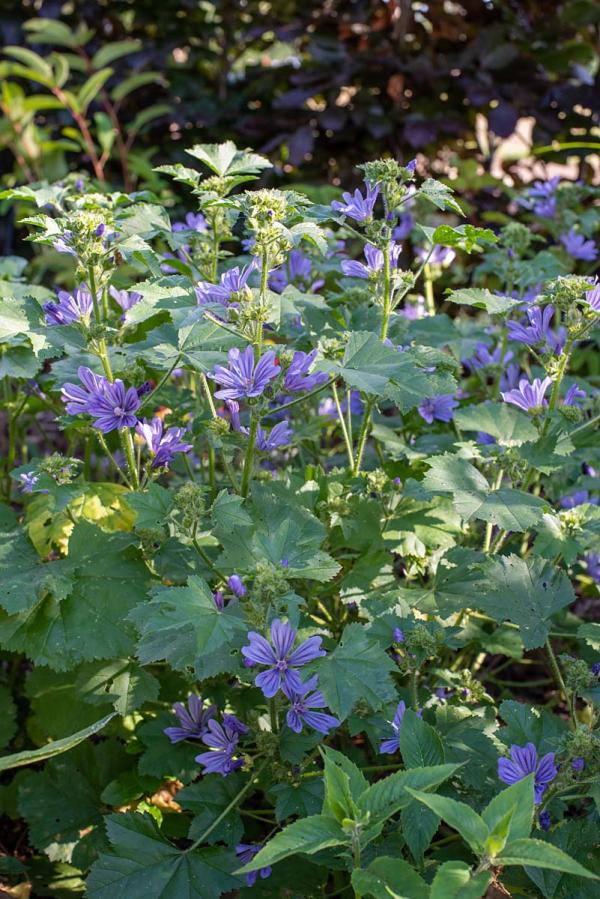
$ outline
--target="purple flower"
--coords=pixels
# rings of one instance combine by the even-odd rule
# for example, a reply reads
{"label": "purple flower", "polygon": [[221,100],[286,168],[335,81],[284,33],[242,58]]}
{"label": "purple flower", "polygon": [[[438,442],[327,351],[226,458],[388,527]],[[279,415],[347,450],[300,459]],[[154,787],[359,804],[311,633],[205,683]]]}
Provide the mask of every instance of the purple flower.
{"label": "purple flower", "polygon": [[417,164],[417,160],[418,159],[414,158],[407,163],[405,167],[410,174],[412,175],[415,173]]}
{"label": "purple flower", "polygon": [[118,290],[113,286],[109,286],[109,295],[113,298],[124,312],[128,311],[142,299],[142,294],[136,291]]}
{"label": "purple flower", "polygon": [[313,292],[323,286],[325,280],[321,279],[314,280],[311,284],[311,278],[312,264],[310,258],[303,253],[301,249],[293,249],[290,254],[286,263],[274,269],[269,276],[269,287],[280,294],[288,284],[299,282]]}
{"label": "purple flower", "polygon": [[587,573],[596,583],[600,584],[600,554],[596,553],[588,553],[583,557],[583,561],[586,563]]}
{"label": "purple flower", "polygon": [[496,444],[497,440],[491,435],[485,432],[479,431],[476,434],[476,440],[478,444],[485,445],[491,445]]}
{"label": "purple flower", "polygon": [[600,676],[600,661],[595,663],[591,666],[591,671],[593,676],[598,677],[599,674]]}
{"label": "purple flower", "polygon": [[218,590],[218,591],[213,592],[213,600],[217,609],[220,611],[223,611],[225,607],[225,600],[224,595],[222,591]]}
{"label": "purple flower", "polygon": [[536,378],[531,384],[525,379],[520,379],[518,389],[514,389],[500,394],[505,402],[513,404],[525,411],[536,409],[548,404],[545,398],[545,393],[552,383],[551,378],[547,377],[542,380]]}
{"label": "purple flower", "polygon": [[276,362],[276,355],[274,351],[267,351],[255,365],[254,360],[254,351],[252,346],[248,346],[243,352],[236,348],[231,349],[228,354],[228,369],[220,365],[215,366],[215,371],[208,376],[225,388],[214,393],[216,397],[227,400],[232,400],[261,396],[270,381],[279,375],[280,369]]}
{"label": "purple flower", "polygon": [[106,379],[100,391],[91,397],[86,410],[96,419],[94,426],[105,433],[118,429],[133,427],[137,424],[136,410],[141,406],[137,391],[133,386],[126,389],[122,380],[116,379],[112,384]]}
{"label": "purple flower", "polygon": [[512,351],[506,351],[502,359],[502,347],[499,345],[491,352],[486,344],[479,342],[476,346],[474,355],[464,360],[465,365],[470,369],[477,370],[492,365],[507,364],[513,357]]}
{"label": "purple flower", "polygon": [[452,248],[439,245],[433,247],[433,251],[429,257],[430,249],[421,248],[417,249],[417,256],[421,261],[425,261],[429,256],[428,264],[433,265],[447,266],[451,264],[456,257],[456,253]]}
{"label": "purple flower", "polygon": [[285,374],[283,382],[283,389],[290,393],[306,391],[310,390],[328,380],[328,375],[324,372],[309,373],[311,367],[317,355],[316,349],[308,353],[300,351],[295,351],[291,362]]}
{"label": "purple flower", "polygon": [[251,275],[257,267],[258,263],[254,258],[249,265],[242,269],[237,265],[221,275],[219,285],[206,281],[201,281],[194,287],[198,303],[202,305],[217,303],[226,306],[234,294],[237,294],[245,288]]}
{"label": "purple flower", "polygon": [[414,217],[409,213],[402,213],[398,218],[398,222],[392,232],[392,237],[394,241],[403,241],[409,236],[414,226]]}
{"label": "purple flower", "polygon": [[581,490],[571,494],[567,495],[561,498],[559,502],[560,506],[565,509],[571,509],[586,503],[598,505],[598,497],[591,497],[587,490]]}
{"label": "purple flower", "polygon": [[585,761],[583,757],[577,757],[572,760],[572,767],[577,773],[583,770],[585,766]]}
{"label": "purple flower", "polygon": [[600,285],[598,285],[585,292],[584,300],[595,313],[600,314]]}
{"label": "purple flower", "polygon": [[551,824],[551,818],[550,814],[546,809],[540,813],[539,818],[539,824],[541,829],[546,832],[550,830]]}
{"label": "purple flower", "polygon": [[373,187],[367,184],[367,192],[364,198],[359,189],[355,190],[354,194],[345,191],[342,196],[342,202],[334,200],[331,204],[332,209],[352,218],[356,221],[361,222],[372,219],[375,204],[379,193],[379,188],[377,184]]}
{"label": "purple flower", "polygon": [[256,447],[259,451],[266,452],[272,451],[282,446],[289,444],[293,435],[293,432],[289,425],[289,421],[285,420],[280,422],[273,427],[268,435],[259,424],[256,433]]}
{"label": "purple flower", "polygon": [[[235,852],[241,863],[245,865],[252,861],[252,860],[263,847],[263,844],[245,844],[241,843],[236,846]],[[272,866],[266,866],[263,868],[246,874],[246,885],[251,888],[255,883],[259,874],[262,880],[269,877],[272,871]]]}
{"label": "purple flower", "polygon": [[207,732],[209,723],[216,713],[216,708],[213,704],[205,709],[202,698],[194,694],[190,694],[188,698],[188,706],[180,702],[174,703],[173,710],[180,722],[180,726],[176,726],[165,728],[164,732],[173,744],[188,739],[202,739]]}
{"label": "purple flower", "polygon": [[[364,255],[366,259],[366,264],[353,260],[346,260],[342,261],[341,266],[342,272],[349,276],[363,279],[367,279],[373,274],[382,271],[384,266],[384,255],[382,250],[377,248],[371,244],[366,244],[364,251]],[[399,256],[401,252],[401,245],[392,241],[390,244],[390,264],[393,268],[397,267]]]}
{"label": "purple flower", "polygon": [[382,741],[379,748],[379,753],[392,754],[396,753],[399,749],[400,732],[402,723],[406,710],[406,704],[402,699],[398,704],[391,726],[393,732],[393,736]]}
{"label": "purple flower", "polygon": [[452,394],[440,395],[435,397],[427,398],[420,403],[418,407],[418,413],[429,425],[435,420],[446,422],[452,421],[453,416],[453,411],[459,404]]}
{"label": "purple flower", "polygon": [[551,782],[556,778],[558,770],[555,764],[555,756],[553,752],[548,753],[538,760],[538,755],[534,744],[530,742],[524,748],[513,744],[510,748],[510,758],[498,758],[498,776],[504,784],[512,785],[533,772],[535,776],[534,780],[535,800],[536,804],[540,803],[544,793]]}
{"label": "purple flower", "polygon": [[405,300],[404,307],[398,310],[399,314],[410,321],[419,320],[425,316],[425,298],[419,294],[414,301]]}
{"label": "purple flower", "polygon": [[213,718],[208,723],[208,730],[202,737],[202,742],[209,747],[209,751],[200,754],[194,758],[204,769],[203,774],[218,773],[224,777],[243,766],[244,762],[242,758],[237,757],[237,749],[240,735],[250,732],[249,728],[241,722],[233,715],[224,715],[222,725]]}
{"label": "purple flower", "polygon": [[578,400],[584,399],[587,395],[583,389],[579,388],[577,384],[573,384],[567,391],[562,402],[564,406],[578,406]]}
{"label": "purple flower", "polygon": [[208,226],[205,217],[200,213],[189,212],[185,216],[185,221],[173,223],[172,228],[173,232],[186,231],[206,232]]}
{"label": "purple flower", "polygon": [[[323,417],[330,418],[334,418],[338,415],[335,403],[332,397],[328,397],[320,402],[318,409],[318,414]],[[358,415],[362,414],[363,408],[363,404],[358,391],[352,391],[350,397],[350,411],[352,415]],[[345,398],[341,405],[342,412],[346,414],[348,406]]]}
{"label": "purple flower", "polygon": [[70,231],[65,231],[62,236],[57,239],[53,244],[53,247],[57,252],[77,257],[77,253],[71,245],[72,235]]}
{"label": "purple flower", "polygon": [[329,730],[340,725],[341,721],[333,715],[313,710],[327,708],[327,704],[320,690],[315,689],[319,678],[315,675],[302,685],[300,691],[292,690],[284,683],[283,691],[291,703],[291,708],[287,711],[286,720],[289,728],[296,733],[301,733],[304,724],[323,734],[327,734]]}
{"label": "purple flower", "polygon": [[405,641],[405,637],[404,633],[400,628],[396,627],[393,631],[393,638],[394,642],[398,643],[402,643]]}
{"label": "purple flower", "polygon": [[94,400],[101,397],[106,387],[109,383],[105,377],[96,374],[86,367],[82,366],[78,368],[78,375],[84,387],[70,383],[65,383],[61,390],[62,398],[66,405],[66,411],[70,414],[74,415],[89,412],[90,403]]}
{"label": "purple flower", "polygon": [[521,204],[531,209],[537,215],[546,218],[551,218],[555,215],[556,209],[556,191],[560,181],[560,177],[556,176],[546,181],[536,181],[528,190]]}
{"label": "purple flower", "polygon": [[92,295],[83,284],[72,295],[65,291],[58,291],[58,302],[50,301],[43,305],[47,325],[65,325],[74,323],[90,317],[93,309]]}
{"label": "purple flower", "polygon": [[20,482],[20,489],[23,494],[31,494],[39,480],[39,476],[33,472],[28,472],[19,474],[18,478]]}
{"label": "purple flower", "polygon": [[597,247],[595,243],[592,239],[586,239],[583,235],[576,232],[573,227],[569,232],[560,236],[560,240],[569,255],[574,259],[591,262],[595,261],[597,254]]}
{"label": "purple flower", "polygon": [[247,589],[239,575],[233,574],[227,578],[227,583],[232,592],[238,597],[240,598],[246,595]]}
{"label": "purple flower", "polygon": [[542,309],[537,306],[527,308],[526,314],[530,324],[526,326],[518,322],[510,321],[507,323],[508,335],[510,339],[531,346],[542,343],[551,342],[554,337],[551,327],[551,322],[555,311],[553,305],[547,305]]}
{"label": "purple flower", "polygon": [[320,649],[322,638],[318,636],[310,637],[292,651],[298,632],[287,623],[282,623],[278,618],[271,623],[270,635],[273,646],[261,635],[253,631],[248,634],[250,644],[241,649],[244,658],[255,664],[268,666],[266,671],[260,673],[255,679],[255,683],[263,692],[267,698],[272,698],[283,685],[290,691],[302,695],[303,684],[296,669],[317,658],[326,655],[325,651]]}
{"label": "purple flower", "polygon": [[170,427],[165,432],[163,421],[155,416],[150,422],[146,419],[136,424],[136,431],[144,440],[153,456],[152,469],[168,465],[177,453],[187,453],[194,445],[182,442],[182,437],[186,434],[186,429],[179,427]]}

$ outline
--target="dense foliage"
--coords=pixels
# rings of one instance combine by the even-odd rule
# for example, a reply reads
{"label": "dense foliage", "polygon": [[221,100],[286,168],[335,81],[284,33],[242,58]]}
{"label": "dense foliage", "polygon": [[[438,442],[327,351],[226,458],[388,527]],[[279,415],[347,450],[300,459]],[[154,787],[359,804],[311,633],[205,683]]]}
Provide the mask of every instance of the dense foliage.
{"label": "dense foliage", "polygon": [[[174,223],[152,192],[111,192],[84,175],[7,190],[4,199],[18,206],[36,252],[31,272],[60,272],[61,289],[30,279],[26,258],[4,257],[0,287],[2,405],[9,425],[3,484],[0,616],[4,818],[2,876],[8,884],[34,883],[34,895],[109,897],[217,897],[223,893],[308,896],[335,895],[445,899],[488,896],[592,897],[597,894],[600,781],[598,593],[600,550],[597,340],[600,292],[593,275],[598,255],[597,189],[578,182],[541,181],[512,198],[508,216],[495,231],[462,223],[461,199],[414,164],[382,159],[361,165],[362,187],[325,207],[294,191],[247,187],[270,163],[229,143],[188,149],[188,163],[159,169],[195,202],[195,210]],[[467,257],[476,260],[473,283],[464,287]]]}
{"label": "dense foliage", "polygon": [[[80,0],[76,3],[5,3],[0,26],[6,51],[0,70],[6,79],[0,100],[0,144],[4,179],[29,180],[63,177],[69,161],[85,154],[98,174],[130,186],[158,182],[151,163],[184,161],[184,148],[197,142],[234,139],[271,156],[277,167],[295,178],[349,184],[355,164],[386,152],[402,159],[423,151],[442,169],[459,165],[467,190],[486,189],[477,201],[490,204],[490,167],[500,154],[505,167],[535,146],[542,158],[564,160],[561,144],[578,147],[596,144],[600,94],[597,89],[599,6],[594,0],[562,0],[551,4],[537,0],[430,0],[426,4],[404,0],[276,0],[175,0],[158,4],[149,0]],[[499,146],[520,123],[526,123],[507,155]],[[488,180],[476,184],[475,149],[483,163]]]}

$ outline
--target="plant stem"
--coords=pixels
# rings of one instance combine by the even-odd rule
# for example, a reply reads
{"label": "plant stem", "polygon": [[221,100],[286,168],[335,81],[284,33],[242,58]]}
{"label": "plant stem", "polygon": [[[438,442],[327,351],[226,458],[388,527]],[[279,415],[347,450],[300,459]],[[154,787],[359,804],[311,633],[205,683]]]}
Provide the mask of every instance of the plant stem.
{"label": "plant stem", "polygon": [[369,399],[366,404],[358,440],[356,459],[353,470],[355,476],[359,474],[366,444],[371,424],[371,414],[374,403],[374,399]]}
{"label": "plant stem", "polygon": [[545,646],[550,664],[557,684],[564,700],[568,707],[570,708],[569,698],[567,689],[557,660],[549,639],[549,638],[545,641]]}
{"label": "plant stem", "polygon": [[418,679],[419,673],[417,668],[410,674],[410,686],[411,702],[414,710],[417,711],[419,707],[418,702]]}
{"label": "plant stem", "polygon": [[95,274],[93,265],[90,265],[88,269],[88,273],[90,285],[90,290],[93,306],[95,319],[96,323],[102,323],[103,318],[98,300],[96,287]]}
{"label": "plant stem", "polygon": [[225,581],[227,578],[226,574],[217,567],[210,558],[210,557],[199,543],[195,535],[192,540],[194,547],[200,556],[210,569],[223,580]]}
{"label": "plant stem", "polygon": [[119,431],[119,435],[124,453],[126,457],[129,473],[131,482],[135,490],[139,489],[139,478],[137,466],[135,460],[133,441],[130,428],[124,428]]}
{"label": "plant stem", "polygon": [[238,805],[251,788],[256,780],[267,766],[269,762],[267,759],[254,775],[251,776],[248,781],[215,820],[211,824],[201,836],[201,837],[192,844],[185,852],[186,853],[193,851],[204,842],[213,831],[230,812],[233,809]]}
{"label": "plant stem", "polygon": [[424,288],[426,304],[426,308],[428,315],[433,316],[436,314],[434,293],[433,290],[433,281],[431,277],[431,271],[430,267],[427,263],[424,267]]}
{"label": "plant stem", "polygon": [[151,392],[147,394],[143,397],[139,407],[138,412],[152,399],[157,395],[169,378],[181,360],[181,355],[179,355],[171,367],[162,377]]}
{"label": "plant stem", "polygon": [[251,415],[248,439],[248,443],[245,456],[240,495],[245,498],[248,495],[252,472],[254,459],[254,452],[256,436],[258,424],[258,418],[254,412]]}
{"label": "plant stem", "polygon": [[350,468],[352,469],[354,465],[354,460],[353,449],[348,432],[343,412],[340,403],[336,385],[333,383],[332,388],[333,396],[338,416],[339,422],[341,427],[348,456],[349,464]]}
{"label": "plant stem", "polygon": [[266,410],[261,417],[268,417],[273,416],[294,406],[321,392],[329,387],[333,386],[336,382],[336,378],[333,378],[328,381],[303,394],[295,399],[289,402],[275,408]]}

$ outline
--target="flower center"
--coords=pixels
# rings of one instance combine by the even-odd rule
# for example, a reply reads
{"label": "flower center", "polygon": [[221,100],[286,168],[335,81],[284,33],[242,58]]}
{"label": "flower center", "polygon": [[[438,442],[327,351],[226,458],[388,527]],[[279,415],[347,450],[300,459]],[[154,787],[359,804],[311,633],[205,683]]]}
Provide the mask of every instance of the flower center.
{"label": "flower center", "polygon": [[115,406],[113,411],[116,416],[121,416],[125,413],[124,412],[123,408],[119,406]]}
{"label": "flower center", "polygon": [[276,669],[281,672],[283,672],[287,670],[288,666],[286,659],[282,659],[277,661],[276,665]]}

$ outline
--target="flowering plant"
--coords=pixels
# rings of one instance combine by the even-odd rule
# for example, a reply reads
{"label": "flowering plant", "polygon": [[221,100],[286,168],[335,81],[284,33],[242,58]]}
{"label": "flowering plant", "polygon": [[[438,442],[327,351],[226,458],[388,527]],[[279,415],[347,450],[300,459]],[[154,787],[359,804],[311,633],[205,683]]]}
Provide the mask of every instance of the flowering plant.
{"label": "flowering plant", "polygon": [[[422,163],[380,159],[361,166],[364,183],[327,206],[313,205],[303,193],[247,184],[267,173],[269,161],[230,143],[191,147],[192,164],[161,166],[197,205],[178,223],[152,195],[81,191],[69,182],[6,190],[4,200],[36,203],[39,211],[25,219],[45,271],[57,270],[60,287],[26,282],[24,265],[7,264],[1,294],[3,409],[7,418],[0,601],[4,770],[19,767],[0,799],[15,828],[28,828],[28,850],[6,876],[55,881],[66,875],[89,896],[216,897],[222,894],[451,897],[596,895],[600,758],[597,603],[600,578],[600,458],[595,367],[600,307],[592,263],[599,226],[588,191],[553,182],[528,189],[520,207],[529,227],[513,221],[494,230],[461,223],[462,207],[449,186],[421,175]],[[471,287],[458,283],[469,254],[479,258]],[[581,230],[571,213],[585,208]]]}

